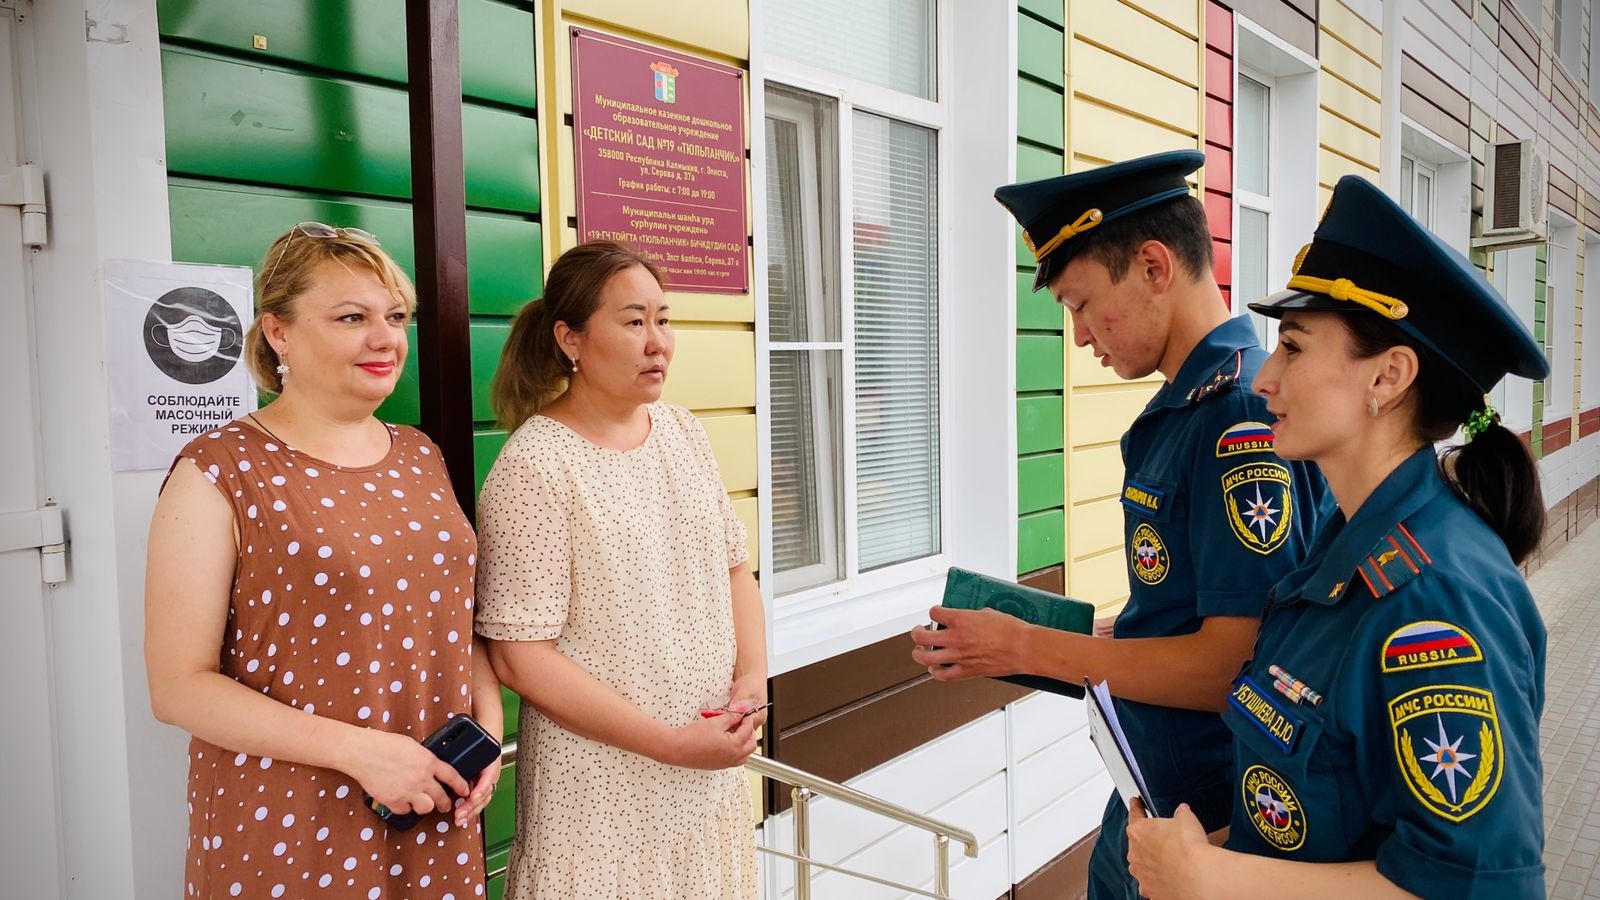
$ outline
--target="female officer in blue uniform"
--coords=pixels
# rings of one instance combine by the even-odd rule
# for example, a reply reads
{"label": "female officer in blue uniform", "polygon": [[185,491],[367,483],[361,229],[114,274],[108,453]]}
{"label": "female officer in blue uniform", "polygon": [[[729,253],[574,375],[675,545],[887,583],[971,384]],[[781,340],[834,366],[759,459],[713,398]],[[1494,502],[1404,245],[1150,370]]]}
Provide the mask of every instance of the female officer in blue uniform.
{"label": "female officer in blue uniform", "polygon": [[[1212,847],[1186,808],[1164,820],[1135,818],[1128,831],[1130,868],[1148,897],[1232,897],[1274,886],[1297,897],[1543,897],[1541,775],[1537,729],[1543,702],[1545,630],[1516,564],[1537,548],[1544,517],[1537,470],[1527,451],[1482,399],[1506,373],[1543,379],[1549,366],[1528,331],[1470,263],[1427,232],[1369,182],[1349,176],[1338,183],[1325,217],[1284,292],[1251,307],[1281,321],[1279,346],[1255,379],[1254,390],[1266,398],[1280,456],[1317,461],[1341,509],[1319,534],[1304,565],[1274,586],[1252,659],[1235,682],[1223,713],[1237,750],[1233,816],[1225,849]],[[1433,444],[1451,435],[1464,425],[1468,442],[1436,456]]]}

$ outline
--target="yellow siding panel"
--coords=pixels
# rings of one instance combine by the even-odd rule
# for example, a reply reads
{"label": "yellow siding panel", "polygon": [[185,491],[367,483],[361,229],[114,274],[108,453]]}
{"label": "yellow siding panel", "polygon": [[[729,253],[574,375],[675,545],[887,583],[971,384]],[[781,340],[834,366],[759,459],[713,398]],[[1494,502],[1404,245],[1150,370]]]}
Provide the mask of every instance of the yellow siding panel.
{"label": "yellow siding panel", "polygon": [[[1070,24],[1076,35],[1130,59],[1140,60],[1191,86],[1199,85],[1197,39],[1183,34],[1116,0],[1094,0],[1072,5]],[[1069,57],[1069,77],[1075,78],[1081,73],[1077,61]],[[1131,152],[1102,159],[1124,159],[1139,154]]]}
{"label": "yellow siding panel", "polygon": [[1108,105],[1165,123],[1174,129],[1189,134],[1198,134],[1199,101],[1197,89],[1177,81],[1144,65],[1113,54],[1092,44],[1079,41],[1073,47],[1075,86],[1078,95],[1093,97]]}
{"label": "yellow siding panel", "polygon": [[[1110,445],[1087,450],[1070,451],[1068,464],[1069,470],[1067,485],[1070,499],[1076,500],[1119,494],[1123,480],[1123,470],[1119,445]],[[1077,553],[1091,552],[1093,548],[1078,548]]]}
{"label": "yellow siding panel", "polygon": [[1127,566],[1120,550],[1070,564],[1069,593],[1076,598],[1093,603],[1102,610],[1124,600],[1129,592]]}
{"label": "yellow siding panel", "polygon": [[672,318],[679,328],[689,322],[725,322],[754,323],[755,305],[753,295],[722,295],[668,291],[666,297]]}
{"label": "yellow siding panel", "polygon": [[1165,151],[1195,148],[1198,144],[1194,132],[1183,133],[1158,125],[1088,102],[1073,103],[1069,117],[1069,139],[1074,153],[1110,160],[1127,159]]}
{"label": "yellow siding panel", "polygon": [[[1068,384],[1074,387],[1083,387],[1105,385],[1121,385],[1131,383],[1121,379],[1110,367],[1102,366],[1089,347],[1078,347],[1070,346],[1070,332],[1068,336],[1067,361]],[[1151,393],[1163,382],[1160,373],[1154,373],[1134,383],[1151,385]]]}
{"label": "yellow siding panel", "polygon": [[726,490],[730,492],[755,491],[758,483],[756,418],[754,414],[701,416],[701,422],[710,440]]}
{"label": "yellow siding panel", "polygon": [[1074,446],[1104,443],[1120,440],[1122,435],[1154,393],[1152,388],[1133,383],[1128,390],[1081,392],[1073,393],[1068,403],[1069,426],[1068,433]]}
{"label": "yellow siding panel", "polygon": [[1381,104],[1340,79],[1333,77],[1325,77],[1320,80],[1321,106],[1364,128],[1374,134],[1381,132]]}
{"label": "yellow siding panel", "polygon": [[752,571],[760,571],[759,544],[759,509],[757,499],[752,496],[734,500],[733,505],[735,513],[747,530],[747,546],[749,557],[748,562]]}
{"label": "yellow siding panel", "polygon": [[1380,159],[1379,138],[1373,134],[1333,115],[1322,113],[1320,117],[1320,140],[1323,147],[1353,159],[1374,164]]}
{"label": "yellow siding panel", "polygon": [[[1377,167],[1360,164],[1323,148],[1319,153],[1319,184],[1330,188],[1345,174],[1355,174],[1376,182],[1378,178]],[[1323,197],[1323,205],[1325,208],[1327,198]]]}
{"label": "yellow siding panel", "polygon": [[1320,60],[1324,74],[1333,74],[1375,98],[1381,97],[1381,85],[1380,68],[1377,64],[1354,51],[1348,46],[1336,40],[1321,41]]}
{"label": "yellow siding panel", "polygon": [[663,397],[669,402],[693,409],[753,408],[755,404],[755,337],[752,332],[732,331],[707,331],[684,328],[677,330],[675,355]]}
{"label": "yellow siding panel", "polygon": [[1119,499],[1114,497],[1072,507],[1069,512],[1067,558],[1079,557],[1096,550],[1102,550],[1111,545],[1109,541],[1120,541],[1124,531],[1124,511]]}
{"label": "yellow siding panel", "polygon": [[1125,0],[1128,4],[1141,10],[1150,16],[1191,37],[1199,37],[1199,26],[1200,4],[1193,0]]}
{"label": "yellow siding panel", "polygon": [[[566,13],[596,20],[632,34],[628,36],[656,42],[668,41],[721,56],[731,61],[744,61],[749,57],[748,0],[696,0],[691,11],[675,3],[641,3],[636,0],[567,0],[563,5]],[[564,31],[560,39],[567,39]]]}
{"label": "yellow siding panel", "polygon": [[1382,42],[1381,29],[1367,22],[1337,0],[1324,0],[1319,7],[1320,20],[1323,30],[1334,35],[1373,61],[1380,60],[1382,55]]}

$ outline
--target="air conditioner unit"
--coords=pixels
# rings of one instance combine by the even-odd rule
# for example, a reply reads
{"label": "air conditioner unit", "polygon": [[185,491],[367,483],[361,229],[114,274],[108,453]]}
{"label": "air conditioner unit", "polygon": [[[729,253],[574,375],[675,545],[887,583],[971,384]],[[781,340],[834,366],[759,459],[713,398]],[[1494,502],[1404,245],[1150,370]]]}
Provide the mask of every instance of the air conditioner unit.
{"label": "air conditioner unit", "polygon": [[1532,140],[1525,139],[1491,143],[1488,148],[1487,181],[1482,235],[1472,241],[1472,246],[1502,249],[1545,242],[1547,235],[1548,214],[1547,199],[1548,171]]}

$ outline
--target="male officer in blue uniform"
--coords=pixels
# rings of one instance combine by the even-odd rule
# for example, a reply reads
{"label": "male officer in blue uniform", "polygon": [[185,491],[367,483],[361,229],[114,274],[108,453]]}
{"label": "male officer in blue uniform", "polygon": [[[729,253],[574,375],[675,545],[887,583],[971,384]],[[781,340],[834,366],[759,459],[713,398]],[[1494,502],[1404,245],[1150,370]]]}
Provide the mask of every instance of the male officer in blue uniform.
{"label": "male officer in blue uniform", "polygon": [[[1203,207],[1185,181],[1205,160],[1198,150],[1143,157],[1082,173],[1002,187],[995,196],[1018,220],[1038,263],[1034,290],[1047,286],[1071,315],[1076,346],[1090,346],[1102,364],[1129,381],[1160,372],[1166,380],[1121,439],[1126,479],[1118,489],[1126,523],[1122,553],[1129,576],[1130,597],[1115,622],[1112,640],[1039,628],[993,611],[931,610],[942,631],[914,630],[914,658],[941,680],[1025,672],[1073,682],[1106,680],[1118,701],[1118,712],[1158,809],[1189,803],[1209,831],[1226,826],[1232,803],[1232,749],[1228,731],[1215,712],[1252,646],[1267,589],[1300,562],[1324,506],[1324,487],[1314,467],[1278,460],[1262,402],[1248,388],[1264,357],[1248,318],[1232,318],[1212,273],[1212,242]],[[1113,792],[1090,863],[1091,900],[1135,900],[1138,889],[1126,870],[1125,805]]]}
{"label": "male officer in blue uniform", "polygon": [[[1545,628],[1516,565],[1539,547],[1545,523],[1537,468],[1526,450],[1482,399],[1508,372],[1536,381],[1550,372],[1538,343],[1471,263],[1421,226],[1370,182],[1349,175],[1336,185],[1327,212],[1285,291],[1251,307],[1282,319],[1283,354],[1265,364],[1257,384],[1275,415],[1281,452],[1322,461],[1341,510],[1319,533],[1304,565],[1274,586],[1253,659],[1236,681],[1223,718],[1237,737],[1236,808],[1226,852],[1208,846],[1184,816],[1135,825],[1136,863],[1156,895],[1235,896],[1265,883],[1291,887],[1302,896],[1392,897],[1396,888],[1424,898],[1544,898],[1539,720],[1544,697]],[[1443,467],[1434,446],[1464,424],[1467,444],[1449,449]]]}

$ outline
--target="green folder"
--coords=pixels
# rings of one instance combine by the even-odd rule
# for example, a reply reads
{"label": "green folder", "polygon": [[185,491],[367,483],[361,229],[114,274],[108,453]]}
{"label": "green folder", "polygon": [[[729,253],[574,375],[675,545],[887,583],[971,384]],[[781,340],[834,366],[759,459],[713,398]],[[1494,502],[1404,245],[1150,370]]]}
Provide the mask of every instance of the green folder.
{"label": "green folder", "polygon": [[[1095,608],[1092,604],[952,566],[948,571],[942,605],[949,608],[973,610],[991,608],[1033,624],[1076,633],[1089,634],[1093,628]],[[1084,697],[1083,686],[1037,675],[1022,674],[1000,677],[1003,681],[1038,690],[1043,690],[1076,698]]]}

